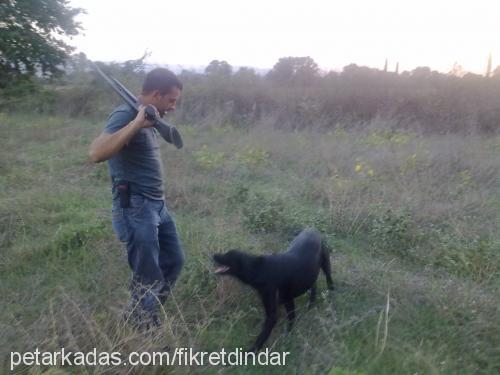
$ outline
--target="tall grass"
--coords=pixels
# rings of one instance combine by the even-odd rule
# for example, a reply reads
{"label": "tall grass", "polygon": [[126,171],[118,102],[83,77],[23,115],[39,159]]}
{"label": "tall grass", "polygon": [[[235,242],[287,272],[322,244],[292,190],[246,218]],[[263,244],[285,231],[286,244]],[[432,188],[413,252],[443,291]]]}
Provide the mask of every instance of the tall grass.
{"label": "tall grass", "polygon": [[[332,295],[321,292],[317,308],[307,311],[305,297],[297,300],[298,322],[291,334],[285,334],[284,313],[267,344],[274,350],[291,352],[286,368],[175,367],[174,372],[241,372],[361,374],[416,373],[497,373],[500,369],[499,217],[500,207],[500,139],[496,137],[437,135],[429,136],[387,129],[380,121],[362,130],[344,128],[327,133],[278,131],[263,126],[249,129],[227,126],[178,126],[187,144],[181,152],[163,144],[168,206],[175,216],[188,261],[171,298],[165,303],[162,328],[146,336],[135,332],[121,320],[127,298],[128,269],[125,252],[111,231],[109,180],[105,164],[93,165],[87,161],[87,146],[103,125],[61,117],[41,117],[0,114],[0,245],[2,249],[0,293],[2,366],[7,370],[9,351],[70,349],[126,352],[162,350],[167,346],[212,351],[250,346],[263,319],[259,300],[251,290],[231,280],[213,276],[211,254],[237,247],[255,253],[281,252],[300,227],[314,225],[324,232],[330,246],[336,290]],[[159,367],[113,368],[98,366],[89,369],[65,368],[66,372],[164,374],[173,370]],[[18,367],[19,374],[36,370]],[[323,279],[319,278],[320,292],[326,288]]]}

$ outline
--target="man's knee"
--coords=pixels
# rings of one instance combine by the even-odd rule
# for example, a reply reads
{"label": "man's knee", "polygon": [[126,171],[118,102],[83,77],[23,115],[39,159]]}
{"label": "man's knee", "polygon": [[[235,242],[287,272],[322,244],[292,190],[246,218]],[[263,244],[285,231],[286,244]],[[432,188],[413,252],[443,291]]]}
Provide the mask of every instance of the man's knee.
{"label": "man's knee", "polygon": [[168,269],[172,268],[179,269],[183,267],[185,260],[185,255],[180,243],[176,243],[175,246],[171,246],[170,248],[165,248],[165,247],[160,250],[160,263],[162,266],[162,268],[166,268]]}

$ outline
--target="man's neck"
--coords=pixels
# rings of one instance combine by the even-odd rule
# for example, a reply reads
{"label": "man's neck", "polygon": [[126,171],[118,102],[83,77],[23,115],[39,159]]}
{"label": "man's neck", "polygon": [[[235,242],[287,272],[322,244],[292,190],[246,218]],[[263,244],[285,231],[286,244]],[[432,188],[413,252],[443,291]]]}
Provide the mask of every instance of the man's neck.
{"label": "man's neck", "polygon": [[143,105],[147,105],[152,104],[151,98],[147,97],[149,96],[139,95],[138,98],[138,102]]}

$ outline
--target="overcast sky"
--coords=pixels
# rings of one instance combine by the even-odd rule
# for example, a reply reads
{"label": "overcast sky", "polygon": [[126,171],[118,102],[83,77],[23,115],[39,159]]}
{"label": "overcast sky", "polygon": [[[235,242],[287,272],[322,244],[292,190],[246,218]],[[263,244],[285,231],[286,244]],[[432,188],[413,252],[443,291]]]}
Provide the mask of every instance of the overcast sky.
{"label": "overcast sky", "polygon": [[146,62],[173,65],[195,65],[206,66],[212,59],[225,60],[233,66],[250,66],[270,69],[282,56],[311,56],[323,70],[340,70],[349,63],[382,68],[387,57],[391,71],[399,61],[401,71],[424,66],[447,73],[456,61],[467,70],[478,73],[485,73],[488,55],[492,54],[494,67],[500,64],[500,0],[422,0],[418,1],[392,0],[329,0],[285,1],[262,0],[207,0],[203,1],[185,0],[69,0],[72,6],[84,8],[88,13],[77,18],[84,28],[82,35],[74,38],[70,43],[93,60],[120,61],[139,58],[147,50],[152,53]]}

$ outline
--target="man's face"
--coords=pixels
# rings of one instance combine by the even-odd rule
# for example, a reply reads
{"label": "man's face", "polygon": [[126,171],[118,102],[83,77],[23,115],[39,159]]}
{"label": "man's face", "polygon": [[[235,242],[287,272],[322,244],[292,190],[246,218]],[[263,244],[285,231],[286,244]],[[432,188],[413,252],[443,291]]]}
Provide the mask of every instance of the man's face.
{"label": "man's face", "polygon": [[176,105],[181,93],[180,89],[176,87],[172,87],[170,91],[163,95],[158,94],[156,97],[156,103],[154,104],[157,109],[161,117],[162,117],[166,114],[164,113],[175,110]]}

